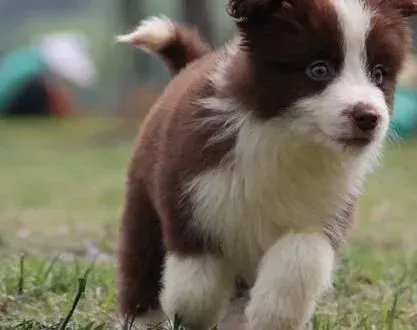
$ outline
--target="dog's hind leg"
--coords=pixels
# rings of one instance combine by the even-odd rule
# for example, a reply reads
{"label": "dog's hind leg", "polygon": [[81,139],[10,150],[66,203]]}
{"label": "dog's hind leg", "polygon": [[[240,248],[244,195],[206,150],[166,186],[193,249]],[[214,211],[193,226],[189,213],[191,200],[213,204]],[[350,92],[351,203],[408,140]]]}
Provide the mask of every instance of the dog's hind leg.
{"label": "dog's hind leg", "polygon": [[164,251],[160,222],[143,185],[140,179],[131,176],[128,183],[126,199],[123,212],[118,252],[118,295],[119,311],[126,323],[135,321],[135,329],[147,329],[148,324],[154,326],[162,322],[164,317],[160,309],[159,300],[160,283]]}

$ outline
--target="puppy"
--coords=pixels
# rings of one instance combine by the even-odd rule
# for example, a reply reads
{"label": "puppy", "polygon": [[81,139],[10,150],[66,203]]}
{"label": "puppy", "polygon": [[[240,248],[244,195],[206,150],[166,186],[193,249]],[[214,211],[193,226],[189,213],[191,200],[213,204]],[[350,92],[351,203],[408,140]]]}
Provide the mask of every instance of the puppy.
{"label": "puppy", "polygon": [[237,35],[223,48],[212,50],[196,31],[164,18],[148,19],[132,33],[118,37],[118,41],[127,42],[160,56],[167,64],[174,77],[147,117],[139,134],[129,169],[119,248],[119,301],[121,313],[143,325],[155,325],[166,316],[170,319],[176,317],[190,329],[208,329],[223,316],[235,291],[236,282],[242,280],[250,286],[249,300],[244,312],[246,330],[302,330],[312,317],[317,300],[331,286],[334,264],[353,220],[353,213],[367,175],[376,165],[388,131],[397,79],[411,42],[406,19],[417,12],[417,0],[228,0],[228,12],[237,25]]}

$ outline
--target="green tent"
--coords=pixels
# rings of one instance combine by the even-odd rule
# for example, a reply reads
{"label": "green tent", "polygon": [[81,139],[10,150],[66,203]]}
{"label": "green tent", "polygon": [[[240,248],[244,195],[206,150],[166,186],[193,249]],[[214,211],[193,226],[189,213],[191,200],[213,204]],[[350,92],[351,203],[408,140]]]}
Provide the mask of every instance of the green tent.
{"label": "green tent", "polygon": [[31,79],[47,69],[48,67],[42,56],[38,50],[34,48],[24,48],[8,54],[0,60],[0,115],[4,112],[9,104],[11,103],[15,96],[25,85]]}

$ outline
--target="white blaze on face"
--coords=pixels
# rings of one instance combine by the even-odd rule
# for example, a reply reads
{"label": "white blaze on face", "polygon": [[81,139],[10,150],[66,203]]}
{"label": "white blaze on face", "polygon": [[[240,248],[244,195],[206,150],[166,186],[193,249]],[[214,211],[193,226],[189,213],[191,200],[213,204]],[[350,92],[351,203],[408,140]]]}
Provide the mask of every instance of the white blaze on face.
{"label": "white blaze on face", "polygon": [[366,65],[367,60],[366,55],[366,40],[370,30],[372,14],[368,8],[366,8],[361,0],[332,0],[335,6],[339,19],[340,25],[343,35],[343,41],[345,54],[344,65],[341,77],[344,80],[352,84],[361,85],[365,88],[369,83]]}
{"label": "white blaze on face", "polygon": [[342,111],[359,103],[365,103],[375,107],[379,111],[382,118],[382,125],[388,121],[388,107],[382,92],[372,81],[370,74],[370,70],[372,69],[367,61],[367,41],[369,33],[372,27],[371,22],[373,13],[371,9],[364,4],[363,0],[332,0],[338,14],[343,37],[345,56],[342,71],[339,78],[330,87],[330,95],[334,95],[335,99],[339,100],[341,106],[337,110]]}
{"label": "white blaze on face", "polygon": [[352,125],[347,112],[358,103],[365,103],[377,109],[381,117],[380,124],[375,137],[376,141],[382,141],[388,128],[389,118],[389,110],[383,93],[372,81],[370,74],[371,69],[367,60],[367,39],[372,27],[372,17],[374,13],[362,0],[331,0],[338,16],[344,52],[343,66],[338,76],[320,95],[306,98],[297,104],[297,108],[308,117],[304,130],[309,131],[308,126],[312,126],[323,133],[328,137],[336,139],[349,134]]}

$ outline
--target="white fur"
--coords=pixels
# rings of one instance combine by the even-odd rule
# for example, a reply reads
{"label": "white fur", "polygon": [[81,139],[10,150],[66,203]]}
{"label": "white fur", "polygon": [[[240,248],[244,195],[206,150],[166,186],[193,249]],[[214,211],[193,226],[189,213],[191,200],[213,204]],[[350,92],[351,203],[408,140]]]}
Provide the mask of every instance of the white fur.
{"label": "white fur", "polygon": [[350,117],[350,112],[356,104],[361,103],[368,104],[377,110],[381,118],[374,142],[366,149],[368,158],[372,160],[376,160],[378,152],[381,148],[381,144],[387,132],[389,124],[389,110],[382,92],[371,80],[367,67],[366,42],[371,27],[372,11],[360,0],[332,0],[335,6],[343,32],[344,48],[345,55],[343,67],[339,77],[333,82],[320,94],[300,100],[295,106],[299,119],[293,122],[292,128],[300,134],[308,135],[312,138],[323,141],[327,144],[337,149],[344,148],[337,140],[349,136],[352,131],[352,121]]}
{"label": "white fur", "polygon": [[224,245],[224,251],[234,272],[245,275],[250,279],[254,279],[256,267],[263,255],[287,229],[320,231],[325,224],[348,197],[351,179],[357,169],[344,161],[339,154],[331,149],[294,136],[291,132],[285,129],[286,123],[282,123],[282,127],[278,128],[276,122],[260,123],[251,118],[237,120],[240,126],[237,140],[237,144],[230,157],[231,161],[223,166],[199,175],[186,185],[186,191],[191,194],[195,208],[195,226],[220,237]]}
{"label": "white fur", "polygon": [[237,36],[224,46],[223,52],[219,58],[216,69],[214,71],[208,78],[218,90],[220,90],[226,87],[228,83],[227,72],[231,65],[233,65],[233,56],[237,53],[241,39],[240,40],[240,36]]}
{"label": "white fur", "polygon": [[234,284],[232,275],[227,265],[223,259],[209,256],[183,257],[173,254],[167,255],[163,280],[163,291],[160,298],[162,308],[171,320],[176,314],[184,319],[191,329],[205,329],[215,324],[223,315],[228,306],[228,300],[231,296]]}
{"label": "white fur", "polygon": [[[253,298],[247,310],[250,329],[265,330],[278,328],[297,329],[311,316],[315,301],[329,283],[334,257],[329,241],[321,236],[327,223],[340,211],[351,197],[360,194],[364,178],[376,161],[388,127],[388,107],[382,93],[371,81],[366,68],[366,39],[369,32],[372,13],[358,0],[333,0],[342,26],[345,42],[345,59],[341,75],[321,93],[298,101],[291,110],[294,116],[281,117],[265,122],[258,121],[233,100],[212,98],[201,100],[201,104],[213,113],[212,117],[205,119],[199,124],[224,123],[224,127],[212,141],[222,140],[237,134],[236,146],[222,165],[199,175],[185,185],[185,192],[193,198],[195,226],[222,239],[225,258],[234,274],[238,274],[255,283]],[[348,112],[359,102],[367,103],[380,111],[381,123],[373,143],[359,152],[344,149],[336,139],[350,135],[352,125]],[[232,55],[228,59],[222,58],[217,70],[211,78],[216,87],[220,90],[227,82],[226,68],[233,62]],[[287,328],[282,326],[288,320],[295,326]],[[262,259],[260,273],[255,272]]]}
{"label": "white fur", "polygon": [[141,22],[141,24],[131,33],[124,35],[117,36],[116,39],[117,42],[126,43],[130,43],[146,51],[151,52],[156,52],[170,42],[175,35],[175,26],[173,22],[169,19],[163,16],[159,17],[151,17]]}
{"label": "white fur", "polygon": [[[298,101],[290,110],[292,114],[267,121],[258,121],[235,100],[210,98],[199,101],[212,115],[197,125],[222,124],[223,129],[207,143],[214,143],[237,135],[236,146],[220,166],[200,174],[185,184],[184,191],[192,197],[194,226],[221,239],[225,260],[208,257],[181,259],[174,255],[168,256],[164,278],[165,287],[161,299],[164,310],[170,315],[175,311],[181,311],[193,323],[207,325],[215,319],[206,319],[207,315],[219,316],[217,306],[221,306],[229,293],[230,278],[234,275],[242,276],[253,283],[252,298],[246,311],[249,330],[290,329],[298,330],[307,323],[314,309],[315,302],[330,283],[335,254],[327,238],[322,236],[327,224],[345,205],[351,197],[360,194],[364,178],[376,161],[388,128],[388,107],[382,93],[371,81],[366,66],[366,41],[371,25],[372,12],[359,0],[333,0],[343,32],[345,57],[341,74],[321,93]],[[373,143],[359,151],[346,150],[337,140],[351,134],[351,120],[348,112],[359,102],[369,104],[379,111],[382,120]],[[227,85],[227,71],[237,50],[238,38],[226,50],[210,78],[218,91]]]}
{"label": "white fur", "polygon": [[331,285],[331,278],[334,260],[334,252],[327,239],[321,235],[312,233],[296,234],[290,233],[279,240],[266,254],[261,263],[257,280],[251,292],[251,300],[246,310],[247,322],[247,330],[275,329],[298,330],[305,329],[314,310],[314,303]]}
{"label": "white fur", "polygon": [[249,117],[249,111],[246,115],[241,112],[242,106],[231,99],[221,99],[214,97],[211,97],[199,100],[198,105],[212,112],[212,115],[207,117],[202,120],[200,119],[193,123],[193,127],[190,129],[198,129],[206,127],[214,126],[214,128],[221,127],[217,134],[208,139],[206,146],[209,147],[213,144],[229,139],[233,135],[237,134]]}

